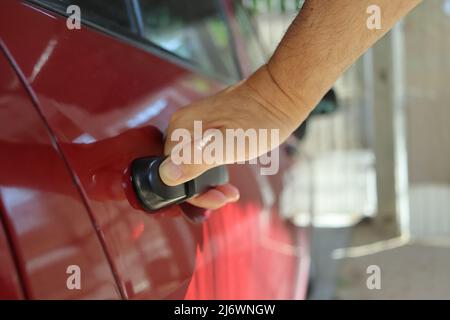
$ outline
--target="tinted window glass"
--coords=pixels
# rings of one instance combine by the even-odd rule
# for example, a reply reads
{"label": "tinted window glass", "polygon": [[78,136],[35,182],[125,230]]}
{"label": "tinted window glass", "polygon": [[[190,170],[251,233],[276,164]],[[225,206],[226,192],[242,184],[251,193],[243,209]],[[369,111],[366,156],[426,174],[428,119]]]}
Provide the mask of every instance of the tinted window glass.
{"label": "tinted window glass", "polygon": [[255,71],[257,69],[267,61],[270,56],[267,49],[263,47],[261,42],[259,36],[255,23],[252,18],[253,14],[251,10],[243,5],[241,0],[235,0],[233,6],[235,18],[239,26],[240,34],[242,38],[242,43],[250,59],[248,59],[249,65],[244,67],[251,70],[246,70],[246,73]]}
{"label": "tinted window glass", "polygon": [[86,21],[116,33],[123,35],[148,44],[148,41],[190,62],[207,73],[231,81],[239,79],[239,75],[234,58],[229,32],[216,0],[183,1],[179,0],[43,0],[38,0],[33,2],[43,3],[64,14],[69,5],[78,5],[81,10],[81,22]]}
{"label": "tinted window glass", "polygon": [[233,56],[228,29],[221,14],[217,1],[211,0],[184,1],[176,0],[140,0],[144,29],[144,36],[151,41],[166,49],[184,58],[194,62],[204,69],[231,78],[238,79],[238,74]]}

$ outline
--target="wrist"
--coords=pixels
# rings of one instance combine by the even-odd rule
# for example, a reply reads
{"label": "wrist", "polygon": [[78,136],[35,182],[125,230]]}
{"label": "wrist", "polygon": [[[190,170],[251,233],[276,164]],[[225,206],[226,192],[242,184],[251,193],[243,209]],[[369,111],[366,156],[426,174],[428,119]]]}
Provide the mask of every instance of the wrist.
{"label": "wrist", "polygon": [[272,112],[277,112],[288,117],[291,121],[294,120],[297,125],[305,119],[314,106],[309,105],[303,98],[298,95],[295,95],[286,90],[286,89],[282,83],[276,79],[271,71],[269,64],[266,64],[261,67],[247,79],[242,83],[250,88],[255,93],[265,106],[265,107],[270,108]]}

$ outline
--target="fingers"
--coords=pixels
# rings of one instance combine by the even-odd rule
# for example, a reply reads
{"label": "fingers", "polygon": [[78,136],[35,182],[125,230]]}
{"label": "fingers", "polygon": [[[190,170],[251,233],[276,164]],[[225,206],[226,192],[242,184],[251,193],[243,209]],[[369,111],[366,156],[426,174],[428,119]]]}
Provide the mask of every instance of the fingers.
{"label": "fingers", "polygon": [[188,200],[189,203],[195,206],[212,210],[217,209],[223,206],[228,203],[237,201],[239,198],[239,190],[234,186],[230,184],[224,184],[209,190],[202,194]]}
{"label": "fingers", "polygon": [[[224,159],[213,158],[205,159],[203,156],[203,152],[207,145],[216,140],[215,135],[222,134],[219,130],[215,129],[211,129],[206,131],[206,134],[192,141],[190,137],[191,133],[187,130],[186,132],[188,136],[184,138],[187,143],[180,143],[172,147],[170,153],[169,157],[164,160],[159,169],[160,176],[164,183],[171,186],[177,185],[193,179],[197,177],[209,169],[223,164]],[[196,157],[200,158],[196,162]],[[166,138],[166,147],[168,142]],[[222,145],[219,149],[223,149]]]}
{"label": "fingers", "polygon": [[220,186],[194,198],[191,199],[187,202],[180,204],[185,216],[195,223],[200,223],[208,219],[213,210],[219,208],[228,203],[233,202],[238,200],[239,196],[239,192],[236,187],[229,184],[225,184]]}
{"label": "fingers", "polygon": [[171,157],[167,157],[162,163],[159,168],[160,176],[164,183],[170,186],[178,185],[190,180],[194,179],[209,169],[213,168],[215,166],[204,164],[188,164],[180,163],[182,164],[177,164],[172,161]]}

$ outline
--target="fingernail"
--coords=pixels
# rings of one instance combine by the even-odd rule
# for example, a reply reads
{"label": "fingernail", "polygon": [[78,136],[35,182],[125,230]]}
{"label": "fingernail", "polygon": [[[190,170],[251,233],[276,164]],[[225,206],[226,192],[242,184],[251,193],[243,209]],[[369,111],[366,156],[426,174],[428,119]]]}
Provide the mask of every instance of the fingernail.
{"label": "fingernail", "polygon": [[233,191],[232,201],[238,201],[240,197],[240,193],[239,189],[234,186],[230,186],[230,187]]}
{"label": "fingernail", "polygon": [[167,182],[176,183],[182,176],[182,171],[181,166],[173,163],[170,158],[168,158],[160,165],[159,172],[162,180]]}
{"label": "fingernail", "polygon": [[238,190],[237,193],[232,199],[232,202],[235,202],[239,200],[240,198],[240,193]]}

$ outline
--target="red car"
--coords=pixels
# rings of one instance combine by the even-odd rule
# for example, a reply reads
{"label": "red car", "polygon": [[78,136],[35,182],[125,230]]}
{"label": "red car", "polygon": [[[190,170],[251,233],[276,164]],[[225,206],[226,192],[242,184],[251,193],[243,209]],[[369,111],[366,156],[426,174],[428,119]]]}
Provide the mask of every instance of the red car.
{"label": "red car", "polygon": [[[278,212],[283,173],[292,161],[281,146],[280,173],[275,176],[261,176],[256,165],[229,165],[230,181],[241,189],[241,200],[215,211],[208,219],[197,219],[177,204],[152,213],[142,210],[136,202],[129,171],[130,163],[139,157],[163,155],[163,133],[173,112],[195,100],[212,94],[248,73],[256,59],[250,47],[257,45],[249,29],[245,29],[244,9],[237,2],[200,0],[193,6],[190,1],[146,0],[115,1],[99,0],[80,1],[52,0],[29,1],[1,0],[0,8],[0,299],[301,299],[305,297],[308,280],[309,258],[308,232],[283,220]],[[68,6],[74,4],[81,9],[81,29],[71,27]]]}

